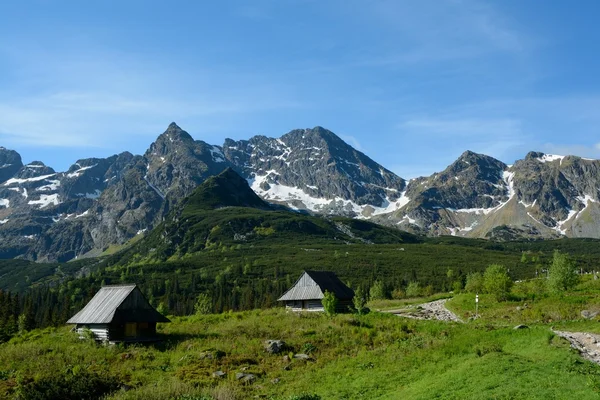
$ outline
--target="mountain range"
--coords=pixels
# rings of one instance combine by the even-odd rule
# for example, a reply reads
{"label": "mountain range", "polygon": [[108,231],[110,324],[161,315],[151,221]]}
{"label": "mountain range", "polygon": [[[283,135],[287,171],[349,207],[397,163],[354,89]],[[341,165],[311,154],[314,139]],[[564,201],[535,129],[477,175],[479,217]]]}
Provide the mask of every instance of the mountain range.
{"label": "mountain range", "polygon": [[126,152],[106,158],[80,159],[65,172],[58,172],[38,160],[25,165],[17,151],[0,148],[0,258],[22,258],[38,261],[65,261],[82,257],[96,256],[116,245],[122,245],[159,225],[171,211],[203,182],[229,168],[241,176],[257,195],[256,199],[301,212],[327,216],[340,216],[363,219],[422,235],[450,235],[502,240],[571,237],[600,237],[600,210],[599,205],[600,161],[571,156],[560,156],[531,152],[511,166],[488,156],[467,151],[443,171],[429,176],[406,181],[350,146],[332,132],[323,128],[293,130],[279,138],[260,136],[238,141],[227,139],[221,147],[196,140],[173,122],[149,147],[143,156]]}

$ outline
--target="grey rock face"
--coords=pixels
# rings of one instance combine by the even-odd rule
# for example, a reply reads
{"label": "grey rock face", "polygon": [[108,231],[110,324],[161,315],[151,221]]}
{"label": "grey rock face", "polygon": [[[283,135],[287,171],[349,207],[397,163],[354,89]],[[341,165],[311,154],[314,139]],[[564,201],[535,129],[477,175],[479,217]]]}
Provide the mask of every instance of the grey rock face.
{"label": "grey rock face", "polygon": [[[328,214],[360,215],[366,206],[383,207],[398,199],[405,186],[405,181],[347,144],[332,132],[320,127],[312,129],[294,130],[277,139],[256,136],[247,141],[235,141],[227,139],[223,147],[223,153],[239,173],[250,181],[254,190],[268,201],[284,203],[293,207]],[[281,197],[282,192],[290,194]]]}
{"label": "grey rock face", "polygon": [[13,150],[9,150],[3,147],[0,147],[0,182],[4,182],[9,179],[13,177],[23,166],[22,160],[20,154]]}

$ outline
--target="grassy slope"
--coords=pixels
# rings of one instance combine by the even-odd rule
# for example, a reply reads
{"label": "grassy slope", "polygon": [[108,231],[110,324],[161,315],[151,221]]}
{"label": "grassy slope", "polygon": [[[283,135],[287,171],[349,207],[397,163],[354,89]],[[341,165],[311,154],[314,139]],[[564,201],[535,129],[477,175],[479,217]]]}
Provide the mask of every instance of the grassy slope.
{"label": "grassy slope", "polygon": [[[512,330],[514,320],[504,317],[516,313],[512,303],[494,304],[490,299],[490,307],[482,312],[487,318],[465,324],[407,320],[388,314],[373,313],[365,316],[339,315],[331,318],[318,314],[300,316],[277,309],[195,317],[173,318],[173,323],[158,326],[166,340],[163,345],[146,347],[99,346],[78,340],[65,328],[31,332],[0,346],[0,398],[8,396],[7,390],[29,380],[60,373],[75,366],[115,376],[135,389],[128,392],[116,392],[111,399],[155,399],[176,398],[185,392],[189,395],[210,394],[219,399],[239,399],[257,396],[274,399],[286,399],[293,394],[310,393],[319,395],[324,399],[476,399],[487,398],[508,399],[525,398],[530,399],[597,398],[600,387],[600,367],[583,360],[571,350],[567,342],[553,335],[547,323],[535,323],[525,330]],[[282,355],[268,355],[261,346],[265,339],[283,339],[290,345],[292,353],[310,352],[315,361],[285,361]],[[245,369],[259,377],[251,386],[235,380],[234,374]],[[582,291],[596,299],[600,296],[600,288],[583,284],[573,295]],[[464,312],[463,301],[469,295],[461,295],[452,300],[457,311]],[[208,351],[213,354],[218,350],[225,352],[225,356],[211,359],[202,356]],[[210,377],[217,370],[228,372],[228,378],[221,380]],[[563,321],[563,325],[573,328],[592,323]],[[544,300],[548,306],[561,300],[547,296]],[[493,308],[505,313],[490,313]],[[534,323],[525,317],[521,322]]]}

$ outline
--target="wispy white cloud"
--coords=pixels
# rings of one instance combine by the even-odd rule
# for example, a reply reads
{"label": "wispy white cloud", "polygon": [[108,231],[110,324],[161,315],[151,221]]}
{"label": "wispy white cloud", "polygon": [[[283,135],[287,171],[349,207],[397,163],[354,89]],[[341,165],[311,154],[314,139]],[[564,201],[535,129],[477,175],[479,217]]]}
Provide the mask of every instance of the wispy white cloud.
{"label": "wispy white cloud", "polygon": [[349,135],[340,134],[339,136],[346,142],[350,144],[351,146],[360,151],[363,151],[363,147],[359,141],[355,136]]}
{"label": "wispy white cloud", "polygon": [[508,18],[492,4],[479,1],[463,0],[429,0],[418,2],[402,2],[387,0],[375,2],[371,12],[360,8],[361,12],[374,18],[374,23],[391,33],[390,37],[396,44],[385,54],[362,61],[366,65],[407,64],[445,60],[472,58],[496,52],[520,54],[529,49],[533,42],[516,23]]}
{"label": "wispy white cloud", "polygon": [[[287,96],[287,88],[260,76],[252,76],[221,71],[203,75],[201,67],[192,71],[186,68],[176,69],[156,63],[149,63],[116,53],[94,53],[90,50],[79,55],[61,54],[51,55],[41,52],[37,58],[30,53],[24,57],[5,51],[4,56],[13,56],[41,90],[22,90],[24,82],[16,89],[5,87],[0,89],[0,143],[16,147],[22,145],[44,147],[80,147],[89,146],[112,147],[116,142],[124,141],[123,135],[144,135],[154,138],[171,120],[195,121],[203,126],[214,126],[223,121],[254,113],[301,108],[300,102]],[[57,58],[64,58],[64,62],[57,62]],[[43,65],[38,59],[45,59]],[[157,129],[147,129],[150,125]]]}
{"label": "wispy white cloud", "polygon": [[455,149],[460,152],[468,149],[496,157],[501,158],[505,157],[509,151],[520,146],[525,143],[526,136],[522,130],[521,121],[513,119],[459,118],[441,118],[431,117],[427,118],[410,119],[400,124],[398,128],[405,136],[424,143],[430,143],[430,146],[435,147],[448,153]]}

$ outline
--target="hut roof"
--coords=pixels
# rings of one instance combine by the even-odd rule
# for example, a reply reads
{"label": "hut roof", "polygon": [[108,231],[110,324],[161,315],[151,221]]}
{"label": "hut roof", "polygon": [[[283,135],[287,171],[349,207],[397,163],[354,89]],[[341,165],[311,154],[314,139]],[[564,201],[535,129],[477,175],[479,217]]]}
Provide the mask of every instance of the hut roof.
{"label": "hut roof", "polygon": [[[115,322],[171,322],[150,305],[136,286],[137,285],[120,285],[116,286],[103,286],[84,308],[66,322],[69,324],[105,324]],[[126,309],[119,309],[123,304],[132,294],[136,294],[138,307]]]}
{"label": "hut roof", "polygon": [[322,299],[326,291],[332,292],[338,299],[343,300],[353,299],[354,295],[353,290],[347,286],[338,278],[334,272],[326,271],[305,271],[301,277],[297,281],[292,288],[287,291],[278,301],[301,300]]}

